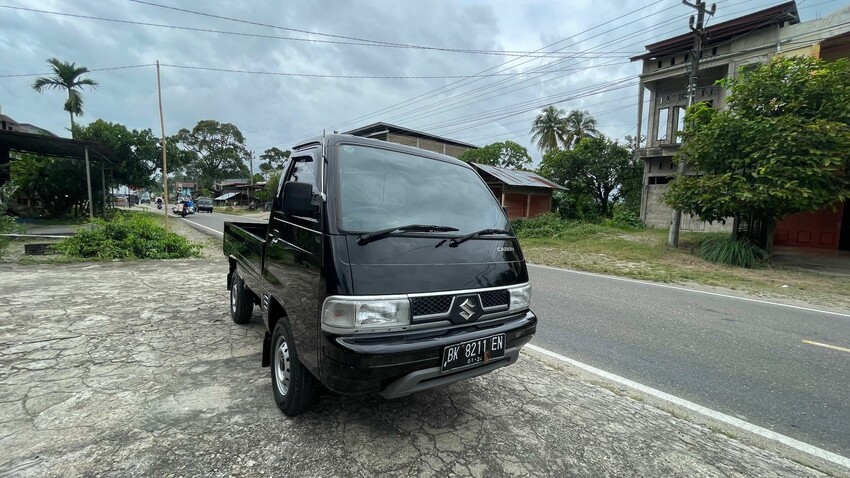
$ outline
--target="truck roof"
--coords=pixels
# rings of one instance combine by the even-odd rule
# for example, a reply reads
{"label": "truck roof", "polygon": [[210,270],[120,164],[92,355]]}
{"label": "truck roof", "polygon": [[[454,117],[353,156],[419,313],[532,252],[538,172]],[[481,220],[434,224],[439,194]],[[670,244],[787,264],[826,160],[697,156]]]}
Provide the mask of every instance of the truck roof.
{"label": "truck roof", "polygon": [[427,157],[464,166],[471,168],[471,166],[464,162],[450,156],[419,148],[386,141],[347,134],[330,134],[323,137],[317,137],[309,141],[300,144],[293,147],[293,151],[301,150],[314,145],[320,145],[323,139],[328,146],[332,146],[339,143],[352,143],[378,147],[415,155]]}

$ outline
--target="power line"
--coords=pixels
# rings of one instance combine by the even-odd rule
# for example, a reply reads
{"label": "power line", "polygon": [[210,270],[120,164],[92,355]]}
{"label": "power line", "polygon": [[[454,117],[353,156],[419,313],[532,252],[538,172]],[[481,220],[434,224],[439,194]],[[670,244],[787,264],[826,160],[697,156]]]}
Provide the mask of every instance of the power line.
{"label": "power line", "polygon": [[[446,135],[451,134],[455,132],[464,130],[473,128],[471,127],[466,127],[464,128],[459,128],[461,129],[446,132],[444,131],[440,133]],[[422,129],[424,128],[428,128],[428,126],[418,126],[418,128]],[[490,122],[489,121],[487,122],[482,122],[482,124],[486,124]],[[438,130],[439,128],[440,130],[441,126],[436,126]],[[759,28],[759,26],[758,26],[754,28],[754,30]],[[751,32],[752,30],[751,31],[746,33],[746,34],[742,35],[743,36]],[[427,116],[433,116],[433,114],[431,115],[424,115]],[[546,81],[550,81],[551,79],[549,80],[543,80]],[[558,61],[554,62],[552,63],[558,63],[556,62]],[[508,81],[506,80],[501,80],[504,81]],[[515,90],[510,90],[513,91],[517,91]],[[519,89],[523,89],[525,88],[521,88]],[[421,114],[420,117],[422,117]],[[710,59],[709,62],[711,61]],[[473,127],[475,126],[474,124]]]}
{"label": "power line", "polygon": [[[160,66],[181,69],[218,72],[250,74],[257,75],[337,79],[446,79],[471,78],[476,75],[348,75],[281,72],[251,70],[210,67],[195,65],[184,65],[161,63]],[[147,64],[95,69],[89,69],[90,72],[126,69],[155,66],[155,64]],[[15,77],[28,77],[50,75],[50,71],[40,73],[8,74],[0,75],[0,78]],[[571,68],[552,70],[537,73],[548,73],[578,71],[596,67],[590,66],[582,68]],[[512,73],[498,73],[489,76],[508,76],[517,77],[529,74],[528,72],[514,72]],[[600,66],[611,66],[606,64]]]}
{"label": "power line", "polygon": [[[123,66],[102,68],[98,68],[88,69],[88,72],[110,71],[115,70],[133,69],[137,68],[150,67],[156,66],[155,62],[148,64],[144,64]],[[52,74],[54,73],[48,72],[44,72],[42,73],[36,73],[14,74],[6,74],[0,75],[0,78],[27,77],[43,76]]]}
{"label": "power line", "polygon": [[[473,82],[464,83],[465,80],[459,80],[429,91],[395,104],[332,126],[330,129],[335,130],[339,128],[376,115],[418,103],[434,94],[444,90],[451,91],[470,84]],[[658,0],[650,4],[619,16],[595,26],[547,45],[535,51],[538,52],[547,49],[583,34],[604,26],[635,13],[663,2],[665,0]],[[481,71],[479,74],[487,73],[519,60],[519,58],[507,61],[495,66]],[[298,139],[309,138],[319,133],[303,135]],[[642,20],[661,12],[657,12],[641,18]],[[529,62],[526,61],[518,65],[514,65],[513,68]],[[614,31],[612,29],[605,32]],[[670,9],[661,10],[662,12]]]}
{"label": "power line", "polygon": [[[484,88],[475,92],[471,98],[482,98],[475,101],[470,101],[459,105],[457,101],[463,101],[467,95],[463,95],[459,98],[455,99],[450,98],[442,100],[438,100],[424,107],[419,107],[416,111],[401,113],[386,120],[389,121],[398,121],[403,118],[407,121],[420,119],[437,115],[455,109],[506,94],[539,85],[546,82],[560,79],[557,77],[540,81],[536,84],[529,85],[525,87],[511,89],[499,95],[491,94],[499,91],[503,91],[511,86],[502,87],[494,90],[489,93],[485,91],[495,86],[514,80],[508,79],[504,79],[491,84]],[[639,31],[625,35],[604,44],[599,47],[616,44],[644,33]],[[541,72],[540,76],[519,81],[519,83],[525,83],[544,76],[545,72]],[[656,25],[657,28],[666,24],[676,22],[678,18],[674,18]],[[555,65],[563,62],[566,60],[558,60],[537,68]],[[600,65],[592,65],[595,67],[614,66],[620,63],[609,63]],[[440,107],[440,110],[428,113],[421,110]],[[457,106],[447,109],[441,107],[447,104],[457,104]],[[717,3],[722,3],[728,0],[722,0]],[[528,72],[535,72],[534,68]],[[578,63],[584,63],[588,60],[586,60]],[[675,6],[667,9],[676,8]]]}
{"label": "power line", "polygon": [[[409,115],[413,114],[416,120],[426,116],[431,116],[444,112],[445,110],[440,111],[436,113],[423,115],[421,110],[426,109],[440,107],[445,104],[455,102],[455,103],[459,100],[463,101],[465,94],[458,98],[450,98],[437,101],[423,107],[421,106],[417,107],[415,111],[411,111],[399,114],[395,116],[388,119],[388,121],[393,120],[404,118],[408,121],[410,119]],[[422,101],[422,98],[417,101],[406,100],[406,101],[380,111],[367,115],[358,118],[332,127],[332,129],[336,129],[340,126],[352,123],[360,119],[375,115],[383,111],[388,111],[405,107],[410,106],[413,104],[418,103]],[[614,44],[619,43],[633,37],[640,35],[645,32],[640,31],[638,32],[634,32],[620,37],[611,41],[604,43],[596,48],[601,48],[602,46]],[[662,12],[676,8],[676,6],[673,6],[666,9],[644,16],[638,20],[648,18]],[[485,89],[491,88],[497,85],[510,81],[510,79],[505,79],[498,82],[489,85],[483,88]],[[613,31],[622,27],[618,27],[613,29],[610,29],[602,33],[586,39],[582,40],[582,42],[596,37],[608,32]],[[679,18],[674,18],[663,22],[656,26],[656,27],[660,26],[677,21]],[[550,62],[547,66],[551,66],[569,60],[569,58]],[[458,86],[454,88],[450,88],[450,90],[456,90],[462,86],[466,86],[480,80],[476,79],[466,84]],[[452,85],[462,82],[463,80],[453,83],[444,87],[433,90],[429,93],[435,92]],[[528,82],[536,78],[530,78],[525,80],[522,80],[522,82]],[[427,93],[412,99],[415,99],[429,95]],[[720,0],[716,3],[723,3],[729,0]],[[504,63],[502,64],[504,65],[514,61],[519,60],[517,59]],[[509,90],[508,92],[515,91],[525,88],[518,88],[520,89]],[[744,0],[742,2],[737,2],[733,5],[747,2]],[[532,60],[528,60],[517,66],[527,63]],[[558,78],[553,78],[543,81],[550,81]],[[500,88],[494,91],[504,90],[506,88]],[[598,26],[592,28],[586,31],[589,31],[599,27]],[[526,73],[535,72],[535,69],[533,69]],[[403,104],[409,102],[406,106],[398,106]],[[317,134],[317,133],[314,134],[306,137],[306,139]],[[639,9],[629,13],[634,13],[642,9]],[[614,66],[612,65],[597,65],[600,66]],[[492,76],[496,74],[486,75],[484,76]],[[481,93],[480,93],[474,96],[481,96]],[[498,68],[500,65],[489,70]],[[580,33],[572,36],[577,36],[581,34]],[[588,52],[592,53],[592,50],[588,50]],[[503,71],[514,67],[509,67]],[[484,90],[476,90],[479,92]],[[483,98],[482,101],[488,98]],[[548,45],[546,48],[552,45]],[[542,77],[542,71],[540,75]],[[471,104],[476,102],[471,102]]]}
{"label": "power line", "polygon": [[205,33],[210,33],[235,36],[279,40],[342,45],[365,46],[384,48],[395,48],[417,50],[430,50],[460,53],[523,57],[531,55],[539,58],[550,56],[548,52],[541,53],[535,52],[519,52],[511,53],[494,50],[482,50],[429,47],[410,45],[367,42],[359,42],[336,40],[328,40],[249,33],[174,25],[94,16],[44,10],[8,5],[0,5],[0,8],[4,8],[44,14],[117,23]]}
{"label": "power line", "polygon": [[[440,47],[392,42],[368,39],[343,35],[325,33],[294,28],[241,19],[176,7],[140,0],[127,0],[131,2],[196,15],[251,25],[277,29],[306,34],[352,41],[358,44],[369,44],[376,46],[442,51],[509,56],[527,56],[533,53],[528,51],[502,50],[468,49]],[[572,54],[569,52],[560,52],[564,54]],[[548,53],[542,56],[548,56]]]}
{"label": "power line", "polygon": [[[317,78],[352,79],[444,79],[473,78],[477,75],[345,75],[323,74],[294,73],[284,72],[258,71],[197,66],[191,65],[180,65],[163,63],[162,66],[184,69],[236,73],[277,76]],[[499,73],[498,76],[520,76],[527,75],[527,72],[516,72],[512,73]],[[546,73],[576,71],[580,69],[561,69],[549,71]]]}

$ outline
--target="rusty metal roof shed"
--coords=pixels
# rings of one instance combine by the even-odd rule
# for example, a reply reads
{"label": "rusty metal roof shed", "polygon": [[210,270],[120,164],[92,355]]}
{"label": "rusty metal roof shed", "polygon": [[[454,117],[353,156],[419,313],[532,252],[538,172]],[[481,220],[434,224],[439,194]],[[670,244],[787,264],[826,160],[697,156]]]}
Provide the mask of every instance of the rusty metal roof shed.
{"label": "rusty metal roof shed", "polygon": [[501,182],[513,186],[544,188],[559,190],[564,190],[567,188],[546,179],[532,172],[505,168],[482,164],[472,163],[472,166]]}
{"label": "rusty metal roof shed", "polygon": [[[707,40],[704,44],[703,49],[710,48],[718,44],[750,33],[754,31],[776,25],[795,24],[800,23],[799,15],[796,1],[790,1],[781,4],[707,27]],[[631,61],[650,59],[687,51],[693,47],[694,33],[691,32],[644,46],[648,52],[631,58]]]}
{"label": "rusty metal roof shed", "polygon": [[73,159],[83,159],[86,147],[94,160],[103,161],[110,164],[118,163],[119,159],[111,149],[99,143],[91,141],[79,140],[14,131],[0,131],[0,149],[7,149],[17,151],[33,153],[49,156]]}

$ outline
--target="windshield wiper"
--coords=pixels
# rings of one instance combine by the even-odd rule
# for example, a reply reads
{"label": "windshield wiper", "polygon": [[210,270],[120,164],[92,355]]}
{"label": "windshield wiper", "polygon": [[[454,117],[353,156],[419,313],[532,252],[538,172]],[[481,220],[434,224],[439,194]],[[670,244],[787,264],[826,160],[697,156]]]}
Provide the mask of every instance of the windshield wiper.
{"label": "windshield wiper", "polygon": [[395,232],[445,232],[458,231],[457,228],[449,226],[418,224],[412,224],[410,225],[400,226],[371,232],[360,235],[357,240],[358,245],[364,245],[370,242],[386,237]]}
{"label": "windshield wiper", "polygon": [[493,228],[489,228],[476,231],[468,234],[457,238],[452,239],[449,244],[450,247],[456,247],[462,243],[467,241],[473,238],[483,235],[496,234],[509,235],[511,234],[508,230]]}

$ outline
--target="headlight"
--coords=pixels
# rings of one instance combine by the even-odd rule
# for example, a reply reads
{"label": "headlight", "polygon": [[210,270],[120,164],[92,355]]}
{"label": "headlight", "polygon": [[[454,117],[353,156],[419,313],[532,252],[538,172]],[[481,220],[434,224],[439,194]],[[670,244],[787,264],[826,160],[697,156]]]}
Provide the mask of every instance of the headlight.
{"label": "headlight", "polygon": [[330,297],[325,302],[322,315],[323,326],[335,329],[343,329],[356,332],[365,329],[402,329],[410,326],[410,301],[405,297],[357,298],[359,299],[350,298]]}
{"label": "headlight", "polygon": [[509,288],[510,298],[509,312],[518,311],[528,309],[530,305],[531,295],[531,284],[526,284],[518,287]]}

